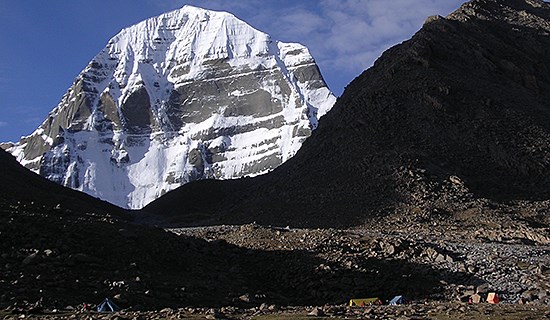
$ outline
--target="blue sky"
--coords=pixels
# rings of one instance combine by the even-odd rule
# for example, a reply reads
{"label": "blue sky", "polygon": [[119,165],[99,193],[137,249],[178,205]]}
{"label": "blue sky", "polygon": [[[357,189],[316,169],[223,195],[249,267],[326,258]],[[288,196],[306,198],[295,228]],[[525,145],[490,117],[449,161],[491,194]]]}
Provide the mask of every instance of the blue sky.
{"label": "blue sky", "polygon": [[307,46],[319,65],[322,73],[331,90],[337,95],[341,95],[345,86],[365,69],[371,66],[375,59],[387,48],[411,37],[422,25],[426,17],[437,14],[446,15],[460,6],[462,0],[123,0],[0,0],[0,141],[16,141],[35,130],[57,104],[74,79],[87,64],[106,44],[108,40],[124,28],[145,19],[188,4],[210,9],[228,11],[260,30],[281,41],[302,43]]}

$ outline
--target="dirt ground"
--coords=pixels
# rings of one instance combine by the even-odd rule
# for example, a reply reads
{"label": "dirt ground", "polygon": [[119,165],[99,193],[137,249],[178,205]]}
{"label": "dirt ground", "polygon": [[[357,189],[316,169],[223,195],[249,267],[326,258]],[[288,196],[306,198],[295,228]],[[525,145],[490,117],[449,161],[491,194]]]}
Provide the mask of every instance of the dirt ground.
{"label": "dirt ground", "polygon": [[266,320],[283,319],[398,319],[402,320],[423,319],[443,320],[466,319],[500,319],[505,320],[550,319],[550,307],[538,305],[491,305],[487,304],[473,305],[454,303],[432,303],[428,304],[399,306],[380,306],[358,307],[353,308],[342,306],[325,306],[320,308],[304,307],[282,307],[276,310],[260,310],[260,308],[242,309],[231,308],[211,309],[165,309],[154,312],[128,312],[124,311],[113,313],[79,312],[70,312],[64,311],[39,314],[18,314],[4,311],[0,313],[0,318],[5,319],[136,319],[262,319]]}

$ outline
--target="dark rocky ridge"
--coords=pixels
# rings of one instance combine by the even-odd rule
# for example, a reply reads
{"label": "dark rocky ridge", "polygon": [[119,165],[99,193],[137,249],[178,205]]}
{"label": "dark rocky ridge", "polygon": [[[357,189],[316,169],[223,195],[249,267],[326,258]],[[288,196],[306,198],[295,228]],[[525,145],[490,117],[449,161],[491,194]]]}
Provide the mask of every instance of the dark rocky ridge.
{"label": "dark rocky ridge", "polygon": [[[266,176],[248,180],[223,182],[205,181],[180,188],[147,206],[143,211],[163,214],[154,217],[181,224],[202,223],[210,219],[210,223],[234,223],[254,221],[265,223],[316,226],[353,225],[367,221],[374,216],[402,212],[408,214],[452,213],[472,208],[491,209],[516,200],[531,202],[550,199],[550,4],[534,0],[475,0],[467,3],[447,18],[431,17],[412,39],[390,49],[371,67],[349,85],[335,107],[321,122],[318,129],[293,159]],[[197,214],[206,219],[197,221]],[[548,204],[536,203],[546,209]]]}
{"label": "dark rocky ridge", "polygon": [[66,210],[83,211],[90,210],[102,215],[108,214],[119,218],[123,220],[130,220],[130,216],[128,212],[109,203],[90,196],[78,191],[66,188],[43,178],[23,167],[16,160],[16,159],[4,150],[0,150],[0,177],[2,182],[0,185],[0,198],[11,203],[30,203],[51,208],[57,207]]}

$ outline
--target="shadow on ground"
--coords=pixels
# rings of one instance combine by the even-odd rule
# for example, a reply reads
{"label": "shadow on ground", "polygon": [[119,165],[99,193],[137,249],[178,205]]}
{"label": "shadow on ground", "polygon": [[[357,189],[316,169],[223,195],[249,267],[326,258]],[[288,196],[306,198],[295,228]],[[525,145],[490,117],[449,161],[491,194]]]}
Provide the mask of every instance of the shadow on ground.
{"label": "shadow on ground", "polygon": [[252,250],[229,244],[222,240],[211,241],[175,235],[162,229],[123,223],[105,217],[47,208],[34,204],[10,204],[3,201],[0,212],[0,223],[2,260],[0,264],[0,307],[15,306],[28,307],[40,299],[44,307],[62,308],[83,303],[98,303],[106,297],[114,298],[123,308],[154,309],[164,307],[205,306],[212,307],[228,305],[241,306],[256,306],[262,303],[282,305],[317,305],[345,303],[349,298],[376,296],[386,299],[401,293],[413,299],[435,298],[442,290],[441,280],[451,283],[471,283],[477,281],[466,274],[437,270],[425,265],[394,260],[360,259],[352,266],[345,266],[318,257],[313,251],[274,251]]}

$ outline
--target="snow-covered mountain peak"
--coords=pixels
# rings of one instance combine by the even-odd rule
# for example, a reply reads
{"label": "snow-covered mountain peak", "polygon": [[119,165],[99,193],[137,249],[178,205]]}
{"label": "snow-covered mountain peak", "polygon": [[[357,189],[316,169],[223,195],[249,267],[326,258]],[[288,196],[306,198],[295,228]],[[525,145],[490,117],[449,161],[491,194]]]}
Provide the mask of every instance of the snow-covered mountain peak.
{"label": "snow-covered mountain peak", "polygon": [[37,130],[9,150],[24,164],[50,179],[124,207],[139,208],[166,192],[192,180],[208,178],[224,179],[265,173],[294,155],[304,140],[317,125],[318,118],[326,113],[335,102],[307,48],[297,43],[282,43],[255,29],[229,13],[185,6],[180,9],[151,18],[124,29],[112,38],[79,75],[60,103]]}
{"label": "snow-covered mountain peak", "polygon": [[196,61],[207,59],[248,58],[255,55],[268,53],[268,46],[270,39],[269,35],[258,31],[229,13],[212,11],[190,6],[185,6],[180,9],[155,17],[150,18],[130,27],[124,29],[110,41],[106,49],[110,55],[117,55],[130,49],[141,57],[151,56],[152,51],[167,51],[169,58],[176,57]]}

